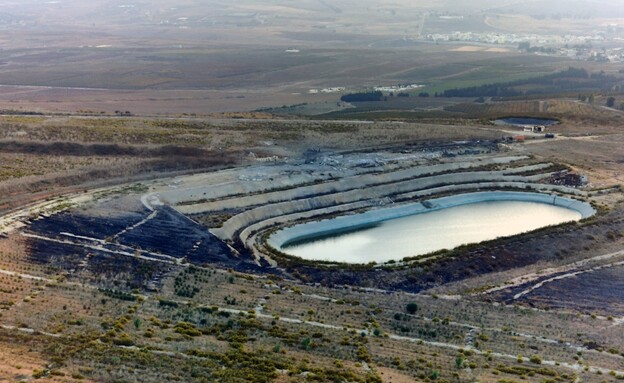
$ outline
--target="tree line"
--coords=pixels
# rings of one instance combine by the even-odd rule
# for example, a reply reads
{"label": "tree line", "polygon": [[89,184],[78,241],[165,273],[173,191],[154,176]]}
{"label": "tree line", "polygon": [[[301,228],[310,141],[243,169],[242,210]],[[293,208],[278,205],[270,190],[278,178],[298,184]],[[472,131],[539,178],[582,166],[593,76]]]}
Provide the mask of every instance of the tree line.
{"label": "tree line", "polygon": [[341,101],[346,102],[353,102],[376,101],[380,101],[383,97],[383,93],[380,91],[375,91],[371,92],[362,92],[346,94],[341,97]]}
{"label": "tree line", "polygon": [[[450,97],[514,97],[527,94],[544,93],[556,91],[564,91],[582,88],[605,88],[610,86],[618,80],[615,77],[602,73],[590,73],[584,69],[571,67],[566,70],[542,76],[502,83],[484,84],[484,85],[461,88],[448,89],[437,96]],[[527,85],[538,85],[540,88],[529,90],[519,90],[515,88]]]}

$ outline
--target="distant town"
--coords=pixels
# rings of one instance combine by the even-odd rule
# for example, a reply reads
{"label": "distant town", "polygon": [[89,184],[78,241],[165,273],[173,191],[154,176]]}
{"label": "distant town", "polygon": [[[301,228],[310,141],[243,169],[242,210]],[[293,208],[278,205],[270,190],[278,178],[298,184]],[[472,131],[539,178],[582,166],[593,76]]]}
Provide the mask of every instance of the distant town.
{"label": "distant town", "polygon": [[441,34],[428,34],[424,36],[425,40],[435,42],[464,42],[510,46],[514,46],[519,49],[541,55],[548,55],[571,58],[581,61],[593,61],[619,63],[624,61],[624,46],[612,47],[598,47],[610,43],[622,42],[624,39],[608,37],[603,31],[588,35],[550,35],[528,34],[498,33],[456,32]]}

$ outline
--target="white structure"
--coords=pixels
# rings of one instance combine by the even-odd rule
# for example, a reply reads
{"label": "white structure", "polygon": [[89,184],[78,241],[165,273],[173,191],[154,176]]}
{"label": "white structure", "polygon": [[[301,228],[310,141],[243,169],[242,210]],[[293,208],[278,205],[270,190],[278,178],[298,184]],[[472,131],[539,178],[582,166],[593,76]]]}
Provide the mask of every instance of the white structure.
{"label": "white structure", "polygon": [[544,125],[532,125],[530,126],[523,126],[524,133],[525,132],[540,133],[545,132],[546,128],[546,126]]}

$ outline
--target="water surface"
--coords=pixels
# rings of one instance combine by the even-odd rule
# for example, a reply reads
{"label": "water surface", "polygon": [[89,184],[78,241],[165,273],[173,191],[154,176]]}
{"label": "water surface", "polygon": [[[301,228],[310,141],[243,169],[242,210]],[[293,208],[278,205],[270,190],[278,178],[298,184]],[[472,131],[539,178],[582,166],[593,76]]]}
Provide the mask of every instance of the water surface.
{"label": "water surface", "polygon": [[511,117],[507,118],[495,120],[495,123],[505,125],[521,126],[528,125],[542,125],[547,126],[552,125],[557,123],[559,121],[548,119],[531,118],[517,117]]}
{"label": "water surface", "polygon": [[280,250],[286,253],[310,260],[324,260],[351,263],[385,262],[391,260],[399,260],[407,256],[416,256],[443,249],[451,249],[463,244],[479,242],[516,234],[555,224],[581,219],[581,214],[574,210],[542,203],[518,201],[490,201],[458,206],[430,212],[385,221],[364,229],[353,232],[342,233],[338,235],[285,244]]}

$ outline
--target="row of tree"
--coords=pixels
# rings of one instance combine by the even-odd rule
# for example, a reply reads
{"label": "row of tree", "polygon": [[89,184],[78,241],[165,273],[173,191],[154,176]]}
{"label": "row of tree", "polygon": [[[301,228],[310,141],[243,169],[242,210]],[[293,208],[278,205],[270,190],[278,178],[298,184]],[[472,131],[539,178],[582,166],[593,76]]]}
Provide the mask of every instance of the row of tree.
{"label": "row of tree", "polygon": [[[347,102],[357,102],[376,101],[387,100],[387,96],[386,98],[381,91],[375,91],[373,92],[366,92],[350,93],[342,96],[340,101]],[[403,98],[410,97],[410,93],[406,92],[400,92],[396,93],[396,97]],[[428,92],[420,92],[417,97],[428,97],[430,96]],[[391,97],[395,96],[395,94],[391,92],[389,95]]]}
{"label": "row of tree", "polygon": [[[496,83],[460,88],[448,89],[439,94],[435,93],[435,97],[462,97],[473,98],[496,97],[516,97],[531,94],[566,92],[578,90],[610,89],[619,80],[615,77],[602,72],[596,73],[591,73],[584,69],[571,67],[566,70],[546,75],[501,83]],[[388,100],[381,91],[371,91],[346,94],[341,97],[342,102],[366,102]],[[404,92],[396,93],[396,97],[409,97],[410,93]],[[430,97],[428,92],[420,92],[418,97]],[[395,96],[391,92],[389,96]]]}
{"label": "row of tree", "polygon": [[[584,69],[571,67],[566,70],[542,76],[502,83],[498,83],[488,84],[463,88],[449,89],[438,95],[445,97],[514,97],[526,94],[531,94],[548,93],[560,91],[568,91],[576,89],[605,89],[610,87],[618,81],[615,77],[602,73],[590,73]],[[526,87],[532,89],[519,90],[518,87]]]}
{"label": "row of tree", "polygon": [[377,101],[381,101],[383,97],[383,93],[380,91],[376,91],[372,92],[363,92],[346,94],[341,97],[341,101],[346,102],[354,102]]}

